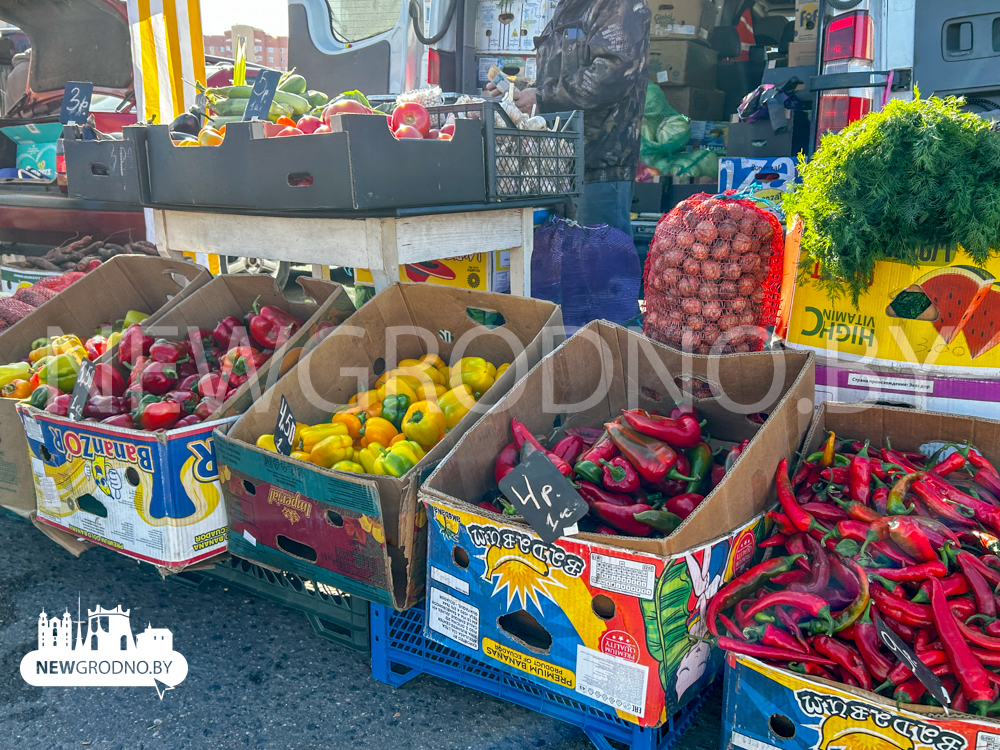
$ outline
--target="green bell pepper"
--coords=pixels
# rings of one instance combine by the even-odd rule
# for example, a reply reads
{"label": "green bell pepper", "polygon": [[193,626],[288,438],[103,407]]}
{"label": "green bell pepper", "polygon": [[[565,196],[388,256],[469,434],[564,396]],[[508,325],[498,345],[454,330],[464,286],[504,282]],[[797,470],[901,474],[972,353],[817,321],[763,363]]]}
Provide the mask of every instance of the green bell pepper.
{"label": "green bell pepper", "polygon": [[54,386],[64,393],[70,393],[75,385],[80,365],[76,358],[69,354],[60,354],[47,362],[38,372],[40,382]]}
{"label": "green bell pepper", "polygon": [[385,397],[382,404],[382,417],[393,424],[393,425],[399,431],[403,419],[410,405],[410,399],[408,395],[402,394],[390,394]]}

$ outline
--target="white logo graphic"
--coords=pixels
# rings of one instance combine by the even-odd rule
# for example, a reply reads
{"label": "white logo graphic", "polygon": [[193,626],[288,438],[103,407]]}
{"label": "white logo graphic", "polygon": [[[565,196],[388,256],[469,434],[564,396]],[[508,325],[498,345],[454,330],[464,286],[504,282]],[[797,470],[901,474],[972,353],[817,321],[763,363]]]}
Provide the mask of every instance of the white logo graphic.
{"label": "white logo graphic", "polygon": [[[95,610],[88,609],[88,621],[72,620],[68,609],[62,617],[48,617],[44,611],[38,617],[38,649],[23,656],[20,666],[22,678],[32,686],[153,686],[162,700],[165,691],[173,689],[186,678],[188,667],[185,657],[173,649],[173,636],[169,629],[148,627],[133,638],[130,620],[130,610],[122,610],[120,605],[111,611],[98,606]],[[75,642],[73,638],[73,622],[77,625]]]}

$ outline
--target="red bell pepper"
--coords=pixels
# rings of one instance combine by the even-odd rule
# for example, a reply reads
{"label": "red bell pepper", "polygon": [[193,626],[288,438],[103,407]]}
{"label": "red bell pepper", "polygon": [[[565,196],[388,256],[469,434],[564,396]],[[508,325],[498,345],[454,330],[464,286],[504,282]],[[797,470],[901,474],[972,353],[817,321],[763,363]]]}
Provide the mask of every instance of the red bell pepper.
{"label": "red bell pepper", "polygon": [[182,406],[186,414],[192,414],[199,401],[199,396],[192,391],[177,389],[168,392],[165,396],[165,399],[177,402]]}
{"label": "red bell pepper", "polygon": [[177,421],[173,428],[179,428],[193,425],[204,421],[199,417],[193,414],[190,414]]}
{"label": "red bell pepper", "polygon": [[187,344],[180,342],[174,342],[163,339],[158,339],[150,346],[149,353],[149,358],[156,362],[167,363],[177,363],[189,360],[189,354]]}
{"label": "red bell pepper", "polygon": [[126,384],[120,373],[109,363],[104,363],[95,365],[93,381],[90,391],[91,397],[98,396],[111,396],[120,397],[124,395],[126,388]]}
{"label": "red bell pepper", "polygon": [[581,437],[572,435],[568,435],[554,445],[551,452],[557,455],[571,465],[575,464],[584,449],[584,443]]}
{"label": "red bell pepper", "polygon": [[142,372],[151,362],[149,358],[143,355],[139,355],[136,359],[132,367],[128,378],[127,385],[130,387],[138,382]]}
{"label": "red bell pepper", "polygon": [[616,421],[607,425],[608,433],[617,448],[636,470],[643,480],[650,482],[658,482],[663,480],[677,461],[677,453],[670,445],[625,426]]}
{"label": "red bell pepper", "polygon": [[135,427],[132,417],[129,413],[126,412],[105,418],[99,421],[103,424],[130,429],[134,429]]}
{"label": "red bell pepper", "polygon": [[141,324],[133,324],[124,331],[118,343],[118,362],[124,366],[134,366],[140,356],[148,355],[150,348],[154,342],[153,337],[143,332]]}
{"label": "red bell pepper", "polygon": [[640,489],[640,480],[633,466],[622,455],[609,460],[601,460],[599,464],[603,466],[602,477],[603,486],[608,490],[625,493],[634,493]]}
{"label": "red bell pepper", "polygon": [[536,450],[541,450],[549,459],[558,470],[566,477],[571,477],[573,472],[572,466],[558,456],[544,448],[527,427],[512,417],[511,424],[512,435],[519,452],[526,443]]}
{"label": "red bell pepper", "polygon": [[173,401],[165,400],[147,404],[140,414],[140,428],[147,431],[169,430],[174,427],[183,414],[181,405]]}
{"label": "red bell pepper", "polygon": [[200,396],[204,398],[211,398],[216,400],[220,403],[225,400],[225,395],[228,389],[226,381],[221,374],[212,372],[202,376],[197,385],[197,391]]}
{"label": "red bell pepper", "polygon": [[663,508],[668,511],[675,514],[683,520],[687,518],[701,503],[704,499],[704,496],[694,493],[686,493],[669,498],[664,504]]}
{"label": "red bell pepper", "polygon": [[610,491],[602,488],[595,484],[582,480],[579,484],[577,491],[593,510],[593,504],[597,502],[625,507],[635,505],[635,499],[627,494]]}
{"label": "red bell pepper", "polygon": [[52,399],[45,408],[44,411],[48,413],[63,417],[68,416],[68,408],[71,397],[69,394],[61,394]]}
{"label": "red bell pepper", "polygon": [[649,536],[656,530],[651,526],[636,519],[636,515],[653,510],[651,506],[644,504],[636,504],[624,506],[601,501],[589,503],[592,512],[604,523],[618,529],[621,533],[631,536],[644,537]]}
{"label": "red bell pepper", "polygon": [[684,413],[676,419],[652,415],[645,411],[638,410],[623,410],[622,419],[633,429],[641,433],[665,442],[675,448],[685,449],[693,447],[702,441],[700,425],[694,417]]}
{"label": "red bell pepper", "polygon": [[288,339],[293,334],[302,326],[302,322],[281,308],[271,305],[259,306],[259,298],[254,301],[248,321],[250,333],[254,340],[264,348],[276,349],[283,345]]}
{"label": "red bell pepper", "polygon": [[180,379],[175,388],[175,390],[183,390],[197,392],[198,384],[202,376],[198,374],[193,374]]}
{"label": "red bell pepper", "polygon": [[108,341],[104,336],[96,335],[84,341],[84,347],[90,360],[95,361],[101,357],[107,351]]}
{"label": "red bell pepper", "polygon": [[212,333],[216,346],[225,351],[229,349],[233,346],[245,341],[247,337],[241,321],[236,316],[227,316],[216,326]]}
{"label": "red bell pepper", "polygon": [[105,418],[129,412],[128,411],[128,404],[124,398],[113,396],[99,396],[90,397],[83,408],[82,416],[85,418],[101,420]]}
{"label": "red bell pepper", "polygon": [[514,469],[519,462],[519,451],[515,442],[511,442],[502,449],[495,462],[494,471],[494,476],[495,480],[498,484],[502,479]]}
{"label": "red bell pepper", "polygon": [[177,382],[177,373],[175,365],[158,362],[151,362],[143,370],[139,379],[140,386],[144,392],[159,396],[164,394],[171,390]]}
{"label": "red bell pepper", "polygon": [[195,408],[193,415],[198,417],[202,420],[208,419],[212,415],[221,407],[222,403],[220,400],[210,397],[204,397]]}

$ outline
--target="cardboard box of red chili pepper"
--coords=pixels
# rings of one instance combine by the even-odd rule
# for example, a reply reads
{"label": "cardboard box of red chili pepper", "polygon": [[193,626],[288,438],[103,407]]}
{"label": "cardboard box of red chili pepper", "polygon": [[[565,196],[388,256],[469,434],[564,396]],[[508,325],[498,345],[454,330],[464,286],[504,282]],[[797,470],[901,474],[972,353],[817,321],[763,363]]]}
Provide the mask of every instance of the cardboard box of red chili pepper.
{"label": "cardboard box of red chili pepper", "polygon": [[[423,478],[469,427],[564,335],[560,308],[548,301],[420,284],[396,284],[372,298],[341,328],[326,339],[272,388],[270,402],[257,402],[233,426],[216,430],[215,437],[230,525],[229,542],[231,553],[270,567],[286,570],[402,611],[423,598],[427,517],[417,502],[417,488]],[[260,435],[274,433],[282,395],[286,398],[296,421],[310,426],[329,421],[331,413],[356,393],[375,387],[377,378],[399,361],[435,353],[451,365],[462,356],[481,357],[494,364],[513,363],[480,398],[478,407],[460,419],[426,455],[401,476],[341,472],[258,448],[255,444]]]}
{"label": "cardboard box of red chili pepper", "polygon": [[[270,277],[224,276],[214,279],[150,325],[127,332],[110,356],[124,380],[133,379],[122,361],[131,361],[137,393],[126,396],[127,404],[115,404],[111,411],[132,408],[135,417],[111,416],[111,422],[79,421],[20,405],[19,410],[34,426],[28,435],[35,481],[38,521],[175,572],[226,550],[226,518],[211,431],[218,425],[233,420],[254,401],[266,401],[268,388],[278,379],[281,369],[315,343],[318,334],[341,324],[355,309],[341,285],[314,279],[300,279],[307,301],[293,303],[275,288]],[[242,374],[254,357],[246,347],[268,332],[252,315],[247,332],[242,319],[252,310],[269,306],[287,312],[303,323],[281,337],[285,341],[266,361]],[[220,376],[209,372],[211,359],[221,357],[231,359],[233,389]],[[174,344],[188,339],[199,343],[200,350]],[[200,388],[200,394],[188,398],[191,388]],[[179,417],[194,409],[192,418]],[[130,422],[145,429],[129,428]]]}
{"label": "cardboard box of red chili pepper", "polygon": [[[687,355],[601,320],[583,329],[540,363],[465,436],[420,489],[429,516],[427,637],[471,656],[519,670],[539,684],[600,709],[615,708],[623,719],[654,728],[710,684],[721,665],[722,654],[697,638],[706,634],[703,618],[708,601],[719,587],[749,566],[765,531],[764,513],[775,500],[765,467],[796,454],[812,417],[813,358],[785,352],[710,357]],[[496,493],[495,460],[512,438],[512,417],[537,435],[549,435],[556,428],[600,427],[635,408],[668,412],[680,401],[693,402],[718,447],[750,440],[744,452],[720,483],[674,532],[659,538],[598,533],[582,533],[545,543],[525,522],[476,506]]]}
{"label": "cardboard box of red chili pepper", "polygon": [[[785,750],[811,750],[815,748],[878,748],[908,750],[966,750],[1000,747],[1000,721],[956,711],[928,705],[900,704],[880,694],[815,676],[807,676],[744,654],[726,654],[726,692],[723,716],[723,748],[781,748]],[[803,450],[804,456],[822,450],[828,431],[853,440],[870,441],[871,446],[884,447],[888,439],[895,451],[914,452],[943,443],[970,443],[995,465],[1000,459],[1000,421],[900,408],[827,402],[819,410]],[[936,672],[949,684],[960,672],[952,667]],[[994,551],[996,539],[987,534],[981,541]],[[947,599],[947,610],[959,612],[957,599]],[[882,655],[895,664],[891,654],[883,648]],[[871,581],[872,590],[886,582]],[[951,685],[950,696],[956,697],[955,686]]]}
{"label": "cardboard box of red chili pepper", "polygon": [[[18,322],[0,333],[0,357],[2,364],[27,358],[35,340],[51,335],[75,334],[83,341],[94,335],[96,328],[122,320],[130,310],[152,315],[151,320],[208,282],[211,277],[205,269],[188,262],[155,257],[119,256],[108,261],[38,307]],[[16,400],[0,398],[0,506],[27,518],[36,511],[32,471],[24,428],[16,412]]]}

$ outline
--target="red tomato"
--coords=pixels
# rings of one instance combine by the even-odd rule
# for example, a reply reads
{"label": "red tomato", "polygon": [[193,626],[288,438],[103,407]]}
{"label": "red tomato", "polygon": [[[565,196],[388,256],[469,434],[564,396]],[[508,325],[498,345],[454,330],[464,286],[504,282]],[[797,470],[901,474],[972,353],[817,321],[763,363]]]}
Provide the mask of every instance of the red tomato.
{"label": "red tomato", "polygon": [[443,132],[439,134],[438,139],[443,140],[452,140],[452,136],[451,134]]}
{"label": "red tomato", "polygon": [[287,126],[289,127],[286,127],[278,133],[277,133],[275,137],[283,137],[287,136],[304,135],[303,131],[296,127]]}
{"label": "red tomato", "polygon": [[283,116],[277,119],[276,124],[281,125],[287,127],[295,127],[296,125],[295,121],[290,118],[291,117]]}
{"label": "red tomato", "polygon": [[322,124],[314,130],[312,134],[317,134],[328,133],[332,132],[331,128],[328,125]]}
{"label": "red tomato", "polygon": [[431,128],[428,133],[427,138],[430,139],[437,139],[441,132],[438,128]]}
{"label": "red tomato", "polygon": [[443,126],[440,130],[441,134],[446,134],[450,136],[453,136],[455,128],[454,122],[449,122]]}
{"label": "red tomato", "polygon": [[318,118],[310,115],[306,115],[301,117],[297,125],[298,129],[306,134],[310,134],[316,131],[316,129],[323,125],[323,121]]}
{"label": "red tomato", "polygon": [[393,129],[396,133],[403,125],[413,127],[420,132],[422,137],[427,137],[430,130],[430,117],[426,109],[416,102],[407,102],[395,108],[392,115]]}
{"label": "red tomato", "polygon": [[321,117],[323,124],[329,125],[330,119],[334,115],[347,113],[354,114],[372,114],[371,110],[366,107],[356,100],[350,99],[341,99],[327,106],[323,111]]}
{"label": "red tomato", "polygon": [[423,135],[414,127],[408,125],[404,125],[397,129],[394,134],[397,139],[422,139]]}

